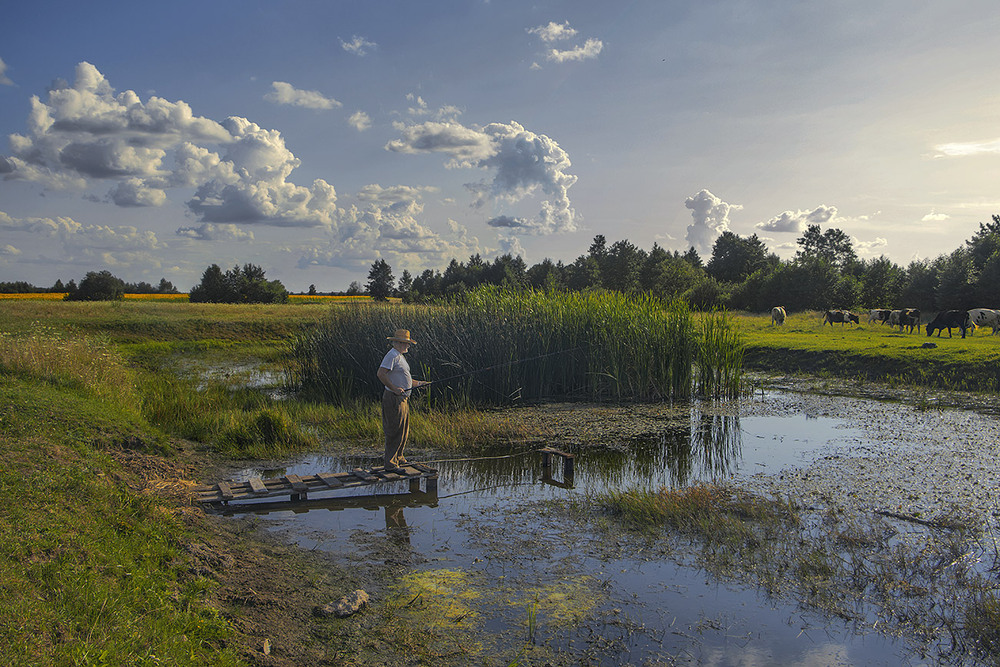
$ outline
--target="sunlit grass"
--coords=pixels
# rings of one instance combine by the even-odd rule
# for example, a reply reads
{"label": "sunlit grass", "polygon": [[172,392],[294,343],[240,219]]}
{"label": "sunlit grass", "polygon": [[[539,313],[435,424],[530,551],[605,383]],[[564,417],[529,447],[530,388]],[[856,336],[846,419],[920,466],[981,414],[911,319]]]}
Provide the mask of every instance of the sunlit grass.
{"label": "sunlit grass", "polygon": [[49,327],[36,327],[30,334],[22,335],[0,334],[0,371],[39,379],[50,383],[83,389],[95,397],[126,407],[136,405],[136,394],[133,375],[116,348],[106,342],[91,338],[67,336]]}
{"label": "sunlit grass", "polygon": [[951,338],[926,335],[923,328],[911,333],[900,333],[899,329],[875,323],[869,325],[864,315],[859,325],[823,325],[823,313],[812,311],[789,313],[783,326],[772,326],[769,315],[734,313],[734,321],[743,334],[746,344],[745,363],[748,368],[817,375],[828,374],[844,378],[887,383],[902,383],[961,390],[995,392],[1000,388],[1000,337],[985,329],[963,339],[957,333]]}

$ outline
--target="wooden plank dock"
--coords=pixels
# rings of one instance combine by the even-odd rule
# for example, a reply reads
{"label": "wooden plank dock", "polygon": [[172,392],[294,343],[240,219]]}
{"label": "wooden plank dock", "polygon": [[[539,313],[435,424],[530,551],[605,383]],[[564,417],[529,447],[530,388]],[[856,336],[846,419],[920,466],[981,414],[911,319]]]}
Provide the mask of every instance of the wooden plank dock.
{"label": "wooden plank dock", "polygon": [[419,463],[407,463],[402,467],[401,472],[387,471],[384,467],[356,468],[349,472],[330,473],[326,472],[303,476],[292,474],[269,479],[253,477],[245,481],[222,481],[212,485],[196,487],[194,491],[198,502],[227,505],[232,501],[253,500],[286,495],[293,501],[306,500],[310,492],[315,492],[365,487],[399,481],[409,481],[409,492],[419,492],[422,479],[427,493],[437,493],[438,470]]}

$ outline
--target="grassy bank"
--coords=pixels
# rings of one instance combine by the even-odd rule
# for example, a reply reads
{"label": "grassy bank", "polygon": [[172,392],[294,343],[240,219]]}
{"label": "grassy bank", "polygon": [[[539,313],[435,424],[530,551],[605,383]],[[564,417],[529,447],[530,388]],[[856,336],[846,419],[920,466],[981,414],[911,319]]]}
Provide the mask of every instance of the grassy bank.
{"label": "grassy bank", "polygon": [[[783,326],[772,325],[769,315],[736,314],[734,318],[743,333],[746,344],[744,364],[747,369],[771,372],[840,377],[849,380],[895,384],[908,384],[953,390],[995,392],[1000,388],[1000,336],[994,336],[990,330],[982,330],[963,339],[956,329],[950,339],[948,335],[927,337],[923,329],[910,334],[879,324],[868,324],[864,316],[860,325],[822,325],[823,314],[819,312],[791,313]],[[934,347],[922,347],[929,342]]]}
{"label": "grassy bank", "polygon": [[[0,440],[6,461],[0,469],[0,636],[4,636],[4,663],[16,665],[61,664],[125,664],[236,665],[236,653],[227,646],[230,630],[215,608],[205,602],[214,582],[190,575],[183,545],[191,540],[190,531],[168,507],[132,489],[138,481],[118,463],[113,453],[124,451],[163,451],[164,441],[145,424],[135,407],[136,397],[128,369],[108,349],[101,349],[96,365],[87,361],[80,344],[49,352],[44,360],[6,354],[0,375]],[[105,371],[96,378],[95,368]]]}

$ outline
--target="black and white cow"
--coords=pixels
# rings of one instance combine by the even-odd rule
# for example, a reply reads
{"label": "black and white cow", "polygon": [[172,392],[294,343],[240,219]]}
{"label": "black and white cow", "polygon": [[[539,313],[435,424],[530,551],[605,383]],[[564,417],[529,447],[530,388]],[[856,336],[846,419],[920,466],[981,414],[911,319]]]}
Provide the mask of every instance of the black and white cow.
{"label": "black and white cow", "polygon": [[776,306],[771,309],[772,324],[781,325],[784,323],[786,316],[786,312],[784,306]]}
{"label": "black and white cow", "polygon": [[843,324],[850,323],[858,324],[860,319],[858,315],[850,312],[851,311],[833,310],[829,310],[825,312],[823,324],[830,323],[831,328],[835,322]]}
{"label": "black and white cow", "polygon": [[914,308],[906,308],[901,311],[898,324],[901,332],[905,327],[909,333],[913,333],[914,330],[919,330],[921,314],[919,310]]}
{"label": "black and white cow", "polygon": [[971,320],[975,327],[984,327],[988,326],[992,328],[994,335],[1000,331],[1000,311],[984,308],[977,308],[968,311]]}
{"label": "black and white cow", "polygon": [[942,330],[947,329],[951,338],[951,329],[956,328],[960,329],[962,333],[962,338],[966,338],[966,332],[974,327],[968,311],[960,310],[940,311],[937,315],[926,327],[927,336],[930,337],[936,329],[939,338]]}
{"label": "black and white cow", "polygon": [[892,311],[888,309],[871,309],[869,312],[869,324],[876,322],[883,324],[888,322]]}

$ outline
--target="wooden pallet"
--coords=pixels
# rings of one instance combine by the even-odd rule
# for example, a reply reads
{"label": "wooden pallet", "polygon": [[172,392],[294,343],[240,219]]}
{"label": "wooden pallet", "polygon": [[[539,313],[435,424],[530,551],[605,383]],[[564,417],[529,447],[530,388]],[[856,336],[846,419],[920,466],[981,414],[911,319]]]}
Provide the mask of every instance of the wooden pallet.
{"label": "wooden pallet", "polygon": [[419,463],[406,463],[401,472],[387,471],[384,467],[356,468],[349,472],[327,473],[326,472],[303,476],[291,474],[271,479],[251,478],[245,481],[222,481],[212,485],[198,487],[194,489],[197,501],[202,503],[227,504],[232,501],[250,500],[287,495],[294,501],[307,499],[309,492],[326,491],[370,486],[407,480],[410,485],[410,492],[420,491],[420,481],[425,480],[425,490],[429,493],[437,491],[438,470]]}

